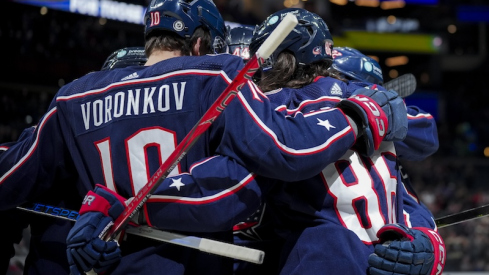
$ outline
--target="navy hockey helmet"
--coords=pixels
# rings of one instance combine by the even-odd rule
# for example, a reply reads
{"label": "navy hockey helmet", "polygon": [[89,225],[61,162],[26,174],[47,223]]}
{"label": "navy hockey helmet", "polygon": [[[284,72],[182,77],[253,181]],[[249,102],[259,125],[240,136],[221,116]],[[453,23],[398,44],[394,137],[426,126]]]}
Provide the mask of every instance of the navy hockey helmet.
{"label": "navy hockey helmet", "polygon": [[365,55],[355,49],[348,47],[334,47],[333,54],[334,60],[331,68],[341,73],[343,77],[352,80],[371,83],[381,85],[383,84],[382,70],[378,62],[372,58]]}
{"label": "navy hockey helmet", "polygon": [[147,60],[145,53],[144,47],[127,47],[118,50],[109,55],[102,67],[101,70],[109,70],[117,68],[121,68],[131,66],[141,66],[145,64]]}
{"label": "navy hockey helmet", "polygon": [[300,8],[288,8],[272,14],[262,23],[256,27],[252,39],[250,46],[251,54],[255,53],[261,45],[287,14],[291,13],[297,17],[298,23],[294,29],[284,40],[278,47],[266,62],[263,68],[266,70],[271,68],[280,53],[286,50],[290,51],[295,57],[297,61],[300,65],[307,65],[322,60],[332,63],[332,58],[333,39],[328,27],[322,18],[316,14]]}
{"label": "navy hockey helmet", "polygon": [[153,30],[163,30],[170,31],[177,34],[183,38],[190,38],[197,27],[204,26],[210,31],[211,40],[215,53],[222,53],[226,52],[226,48],[225,39],[227,30],[223,19],[214,3],[210,0],[152,0],[146,11],[144,19],[145,25],[145,39]]}
{"label": "navy hockey helmet", "polygon": [[252,27],[244,26],[238,26],[231,29],[228,33],[226,40],[228,47],[228,53],[241,57],[245,61],[249,60],[251,56],[250,55],[249,45],[250,45],[253,34],[254,29]]}

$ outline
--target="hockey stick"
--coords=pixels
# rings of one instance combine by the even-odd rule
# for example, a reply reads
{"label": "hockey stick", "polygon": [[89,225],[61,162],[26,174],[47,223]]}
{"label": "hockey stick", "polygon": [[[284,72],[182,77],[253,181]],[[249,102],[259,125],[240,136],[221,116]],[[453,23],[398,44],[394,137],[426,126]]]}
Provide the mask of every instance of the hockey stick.
{"label": "hockey stick", "polygon": [[383,87],[387,89],[388,90],[393,90],[397,92],[402,98],[405,98],[415,92],[417,83],[415,78],[413,74],[409,73],[408,74],[404,74],[396,78],[385,83],[384,83]]}
{"label": "hockey stick", "polygon": [[288,14],[264,42],[257,51],[255,55],[249,60],[239,73],[229,85],[206,112],[203,116],[178,145],[172,153],[157,170],[151,177],[146,185],[141,188],[127,207],[106,233],[104,239],[109,240],[114,239],[115,237],[129,221],[132,216],[137,213],[155,190],[159,186],[198,139],[209,127],[235,97],[241,88],[249,80],[264,62],[273,52],[294,28],[298,22],[296,17],[292,14]]}
{"label": "hockey stick", "polygon": [[454,214],[449,215],[439,218],[435,219],[435,222],[438,228],[441,228],[457,224],[476,219],[484,217],[489,215],[489,204],[467,210]]}
{"label": "hockey stick", "polygon": [[245,261],[257,264],[263,264],[264,252],[262,251],[246,247],[240,246],[214,240],[192,236],[186,236],[159,230],[146,226],[139,226],[137,227],[130,227],[125,230],[127,233],[157,240],[161,240],[182,246],[183,246],[200,250],[200,251]]}
{"label": "hockey stick", "polygon": [[[134,227],[130,226],[124,230],[128,234],[135,235],[160,241],[186,247],[213,254],[245,261],[257,264],[263,263],[264,255],[263,251],[246,247],[194,236],[187,236],[160,230],[146,226],[142,226]],[[75,222],[79,216],[78,212],[73,210],[38,203],[34,203],[31,207],[17,207],[17,209],[31,213],[62,219],[69,221]]]}
{"label": "hockey stick", "polygon": [[75,222],[78,219],[79,215],[78,211],[63,208],[39,203],[32,203],[29,207],[25,206],[18,206],[17,209],[27,212],[46,216],[53,217],[66,220]]}

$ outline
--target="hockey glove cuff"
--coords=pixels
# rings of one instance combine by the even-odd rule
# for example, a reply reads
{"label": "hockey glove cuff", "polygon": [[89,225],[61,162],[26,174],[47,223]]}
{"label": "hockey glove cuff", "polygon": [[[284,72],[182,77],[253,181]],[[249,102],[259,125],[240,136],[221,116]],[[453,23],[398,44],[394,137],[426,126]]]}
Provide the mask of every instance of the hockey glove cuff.
{"label": "hockey glove cuff", "polygon": [[443,270],[446,258],[446,253],[445,246],[441,237],[438,233],[428,228],[409,228],[403,225],[397,224],[388,224],[381,228],[377,234],[380,240],[380,244],[375,245],[375,252],[369,256],[369,275],[406,274],[421,274],[430,275],[441,274]]}
{"label": "hockey glove cuff", "polygon": [[388,127],[388,120],[384,112],[376,102],[367,96],[361,95],[356,95],[346,99],[342,100],[337,106],[356,123],[359,131],[357,140],[354,146],[358,149],[360,153],[371,156],[379,147],[386,134]]}
{"label": "hockey glove cuff", "polygon": [[124,198],[112,191],[101,185],[96,185],[96,188],[85,196],[80,212],[80,216],[73,227],[70,231],[67,238],[67,253],[71,274],[81,274],[92,269],[98,273],[106,271],[111,265],[120,259],[121,253],[117,242],[113,241],[106,242],[101,240],[114,221],[124,211],[125,207]]}
{"label": "hockey glove cuff", "polygon": [[363,95],[368,97],[375,101],[382,109],[387,117],[389,126],[387,130],[386,134],[383,140],[388,141],[400,141],[404,140],[407,134],[408,127],[407,110],[406,106],[403,100],[396,92],[392,90],[386,91],[380,91],[373,87],[373,89],[364,88],[360,89],[354,91],[352,95]]}

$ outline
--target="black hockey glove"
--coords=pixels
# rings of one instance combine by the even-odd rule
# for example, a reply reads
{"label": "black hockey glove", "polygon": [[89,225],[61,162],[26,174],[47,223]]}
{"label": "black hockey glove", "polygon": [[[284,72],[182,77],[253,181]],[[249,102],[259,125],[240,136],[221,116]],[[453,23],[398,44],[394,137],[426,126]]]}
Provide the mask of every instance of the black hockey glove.
{"label": "black hockey glove", "polygon": [[67,255],[71,273],[72,275],[83,274],[93,269],[95,272],[100,273],[108,270],[112,265],[120,260],[121,256],[121,252],[117,241],[105,241],[101,239],[104,234],[117,218],[125,210],[125,199],[114,192],[101,185],[97,185],[95,189],[86,195],[80,210],[80,216],[67,236]]}

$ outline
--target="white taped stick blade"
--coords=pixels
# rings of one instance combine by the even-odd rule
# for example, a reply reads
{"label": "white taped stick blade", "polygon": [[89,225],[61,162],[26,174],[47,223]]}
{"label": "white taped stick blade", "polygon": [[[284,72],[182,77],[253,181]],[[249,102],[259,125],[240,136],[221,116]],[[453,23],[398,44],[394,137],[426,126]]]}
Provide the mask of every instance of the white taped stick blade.
{"label": "white taped stick blade", "polygon": [[295,27],[298,23],[297,17],[289,12],[284,18],[277,27],[263,43],[259,48],[256,53],[259,58],[267,59],[283,41],[287,36]]}
{"label": "white taped stick blade", "polygon": [[231,256],[236,259],[258,264],[262,264],[263,262],[265,253],[262,251],[246,247],[243,247],[235,245],[231,245],[224,243],[208,239],[202,239],[200,243],[199,250],[202,251],[218,255],[230,257]]}
{"label": "white taped stick blade", "polygon": [[126,233],[132,234],[170,243],[195,249],[205,252],[222,256],[260,264],[263,262],[264,252],[259,250],[218,241],[192,236],[186,236],[156,229],[146,226],[140,226],[136,227],[129,227],[126,229]]}

